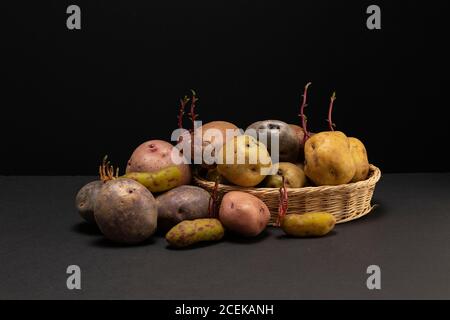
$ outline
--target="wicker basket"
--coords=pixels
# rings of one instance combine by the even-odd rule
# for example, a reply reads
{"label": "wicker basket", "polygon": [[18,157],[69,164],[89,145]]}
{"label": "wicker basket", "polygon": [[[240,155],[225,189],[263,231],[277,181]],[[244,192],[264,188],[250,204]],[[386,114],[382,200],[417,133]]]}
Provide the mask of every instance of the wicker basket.
{"label": "wicker basket", "polygon": [[[375,187],[381,176],[380,170],[375,165],[370,165],[369,177],[366,180],[348,184],[335,186],[327,186],[296,188],[287,188],[289,203],[287,213],[300,213],[320,211],[325,211],[333,214],[336,218],[337,223],[342,223],[359,218],[371,212],[372,208],[371,201]],[[243,187],[219,184],[218,189],[219,200],[226,193],[230,191],[243,191],[252,194],[264,201],[267,205],[271,213],[270,225],[275,225],[278,216],[279,198],[279,189],[275,188],[247,188]],[[194,183],[210,192],[214,189],[214,183],[195,176]]]}

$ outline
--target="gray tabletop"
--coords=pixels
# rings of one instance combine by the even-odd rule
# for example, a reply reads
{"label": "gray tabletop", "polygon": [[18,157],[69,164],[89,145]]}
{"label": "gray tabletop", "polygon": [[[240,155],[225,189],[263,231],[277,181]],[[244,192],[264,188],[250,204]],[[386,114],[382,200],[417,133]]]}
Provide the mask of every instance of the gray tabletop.
{"label": "gray tabletop", "polygon": [[[373,201],[379,205],[374,212],[364,218],[337,226],[330,236],[313,239],[291,239],[283,237],[281,231],[270,227],[264,235],[251,241],[230,237],[216,244],[183,251],[168,249],[163,237],[157,235],[143,245],[132,247],[116,246],[105,240],[98,231],[82,221],[73,207],[74,197],[78,189],[93,177],[0,177],[0,299],[243,299],[450,299],[450,174],[442,174],[385,174],[377,187]],[[68,265],[78,265],[81,269],[81,290],[68,290],[66,284]],[[381,269],[381,290],[369,290],[366,285],[367,267],[375,264]]]}

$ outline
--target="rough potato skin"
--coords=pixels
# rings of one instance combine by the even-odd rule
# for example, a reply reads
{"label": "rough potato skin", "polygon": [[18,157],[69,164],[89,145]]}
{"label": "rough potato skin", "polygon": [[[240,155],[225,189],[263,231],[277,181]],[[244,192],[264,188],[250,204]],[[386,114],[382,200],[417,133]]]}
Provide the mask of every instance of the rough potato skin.
{"label": "rough potato skin", "polygon": [[347,138],[349,141],[351,154],[353,158],[355,166],[355,173],[351,181],[354,182],[365,180],[367,178],[369,171],[369,163],[366,149],[363,143],[359,139],[352,137]]}
{"label": "rough potato skin", "polygon": [[225,227],[230,230],[247,237],[257,236],[259,234],[266,228],[270,218],[270,213],[266,204],[258,198],[250,194],[239,191],[233,191],[228,193],[223,197],[219,211],[219,218]]}
{"label": "rough potato skin", "polygon": [[308,139],[305,145],[305,174],[316,186],[325,185],[334,185],[345,184],[351,181],[355,173],[355,165],[350,150],[350,145],[348,139],[344,133],[337,131],[324,131],[316,134]]}
{"label": "rough potato skin", "polygon": [[330,232],[334,227],[336,222],[335,218],[332,214],[325,212],[312,212],[314,213],[296,214],[287,214],[283,219],[281,223],[281,227],[284,232],[288,235],[296,237],[306,237],[323,236]]}
{"label": "rough potato skin", "polygon": [[92,181],[81,188],[78,192],[76,196],[76,207],[81,217],[90,223],[95,224],[94,209],[97,197],[98,194],[103,185],[103,182],[99,180],[95,181]]}
{"label": "rough potato skin", "polygon": [[[156,172],[160,170],[174,165],[171,156],[173,145],[165,141],[159,140],[152,140],[145,142],[136,148],[128,161],[126,169],[126,173],[137,172]],[[183,163],[176,166],[180,169],[182,177],[180,181],[180,185],[189,184],[191,180],[191,170],[189,164]]]}
{"label": "rough potato skin", "polygon": [[158,210],[158,228],[165,230],[167,230],[184,220],[191,220],[208,217],[209,212],[208,211],[210,195],[206,190],[195,186],[189,186],[180,186],[169,191],[161,195],[156,198]]}
{"label": "rough potato skin", "polygon": [[170,166],[155,172],[129,172],[122,177],[135,180],[145,186],[149,191],[154,192],[163,192],[171,189],[181,185],[182,175],[179,166]]}
{"label": "rough potato skin", "polygon": [[[265,179],[265,175],[261,173],[262,168],[270,169],[272,164],[270,156],[264,144],[261,143],[251,136],[245,135],[241,135],[229,140],[218,153],[218,159],[222,159],[218,162],[217,168],[218,172],[229,181],[237,185],[247,187],[255,186]],[[226,155],[229,153],[233,155],[232,163],[226,163]],[[256,163],[250,163],[251,155],[255,156]],[[238,164],[237,161],[240,158],[246,161],[242,164]]]}
{"label": "rough potato skin", "polygon": [[133,244],[141,242],[147,239],[155,232],[157,224],[157,210],[156,201],[151,193],[142,185],[134,180],[122,178],[117,179],[105,182],[98,195],[95,207],[94,214],[97,224],[103,234],[109,239],[115,242],[129,244]]}
{"label": "rough potato skin", "polygon": [[282,121],[276,120],[265,120],[256,122],[247,127],[247,130],[252,129],[256,130],[258,137],[262,134],[267,133],[267,150],[271,153],[271,145],[270,132],[279,132],[279,161],[288,162],[295,162],[298,156],[298,152],[300,148],[300,143],[294,130],[286,123]]}
{"label": "rough potato skin", "polygon": [[170,246],[180,248],[189,246],[199,242],[210,241],[217,241],[223,238],[224,234],[224,228],[219,220],[210,218],[205,219],[187,220],[181,222],[172,228],[166,235],[166,239]]}

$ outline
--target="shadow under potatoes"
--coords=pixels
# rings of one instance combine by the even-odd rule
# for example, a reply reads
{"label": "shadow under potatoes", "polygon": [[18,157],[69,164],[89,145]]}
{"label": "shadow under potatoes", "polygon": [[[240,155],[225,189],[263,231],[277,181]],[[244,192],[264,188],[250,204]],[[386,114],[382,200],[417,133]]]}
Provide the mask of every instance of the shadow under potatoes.
{"label": "shadow under potatoes", "polygon": [[83,221],[72,226],[71,229],[73,231],[80,234],[91,236],[97,236],[102,235],[101,231],[100,230],[96,225]]}
{"label": "shadow under potatoes", "polygon": [[269,237],[271,236],[271,230],[270,232],[267,228],[257,236],[255,237],[247,237],[234,233],[230,231],[227,231],[224,238],[225,241],[240,244],[252,244],[257,243],[263,241]]}
{"label": "shadow under potatoes", "polygon": [[156,241],[151,237],[148,239],[140,243],[133,244],[129,244],[119,243],[112,241],[104,237],[103,237],[90,242],[90,246],[105,248],[124,248],[137,247],[141,247],[149,245],[153,245]]}
{"label": "shadow under potatoes", "polygon": [[338,234],[334,229],[327,234],[323,236],[316,236],[300,237],[296,237],[284,234],[279,235],[278,234],[277,239],[284,240],[291,240],[291,241],[296,239],[303,240],[303,241],[306,239],[317,239],[328,238],[336,236]]}

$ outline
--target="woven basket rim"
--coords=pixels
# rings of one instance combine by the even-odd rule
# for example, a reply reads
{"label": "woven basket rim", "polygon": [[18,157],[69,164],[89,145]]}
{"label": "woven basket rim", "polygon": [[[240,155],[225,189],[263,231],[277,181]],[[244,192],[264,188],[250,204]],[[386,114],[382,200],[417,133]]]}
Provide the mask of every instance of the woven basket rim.
{"label": "woven basket rim", "polygon": [[[352,190],[366,187],[369,185],[374,185],[380,180],[381,176],[381,172],[379,168],[372,164],[369,164],[369,175],[367,179],[361,181],[355,182],[351,182],[346,184],[336,185],[313,186],[298,188],[287,188],[287,191],[295,192],[296,191],[310,192],[313,191],[343,191],[347,189],[352,189]],[[278,193],[279,188],[251,187],[245,187],[234,185],[219,184],[217,188],[221,188],[237,190],[257,192],[259,191],[264,192],[277,191]],[[198,183],[214,186],[214,182],[206,180],[194,174],[194,180]]]}

